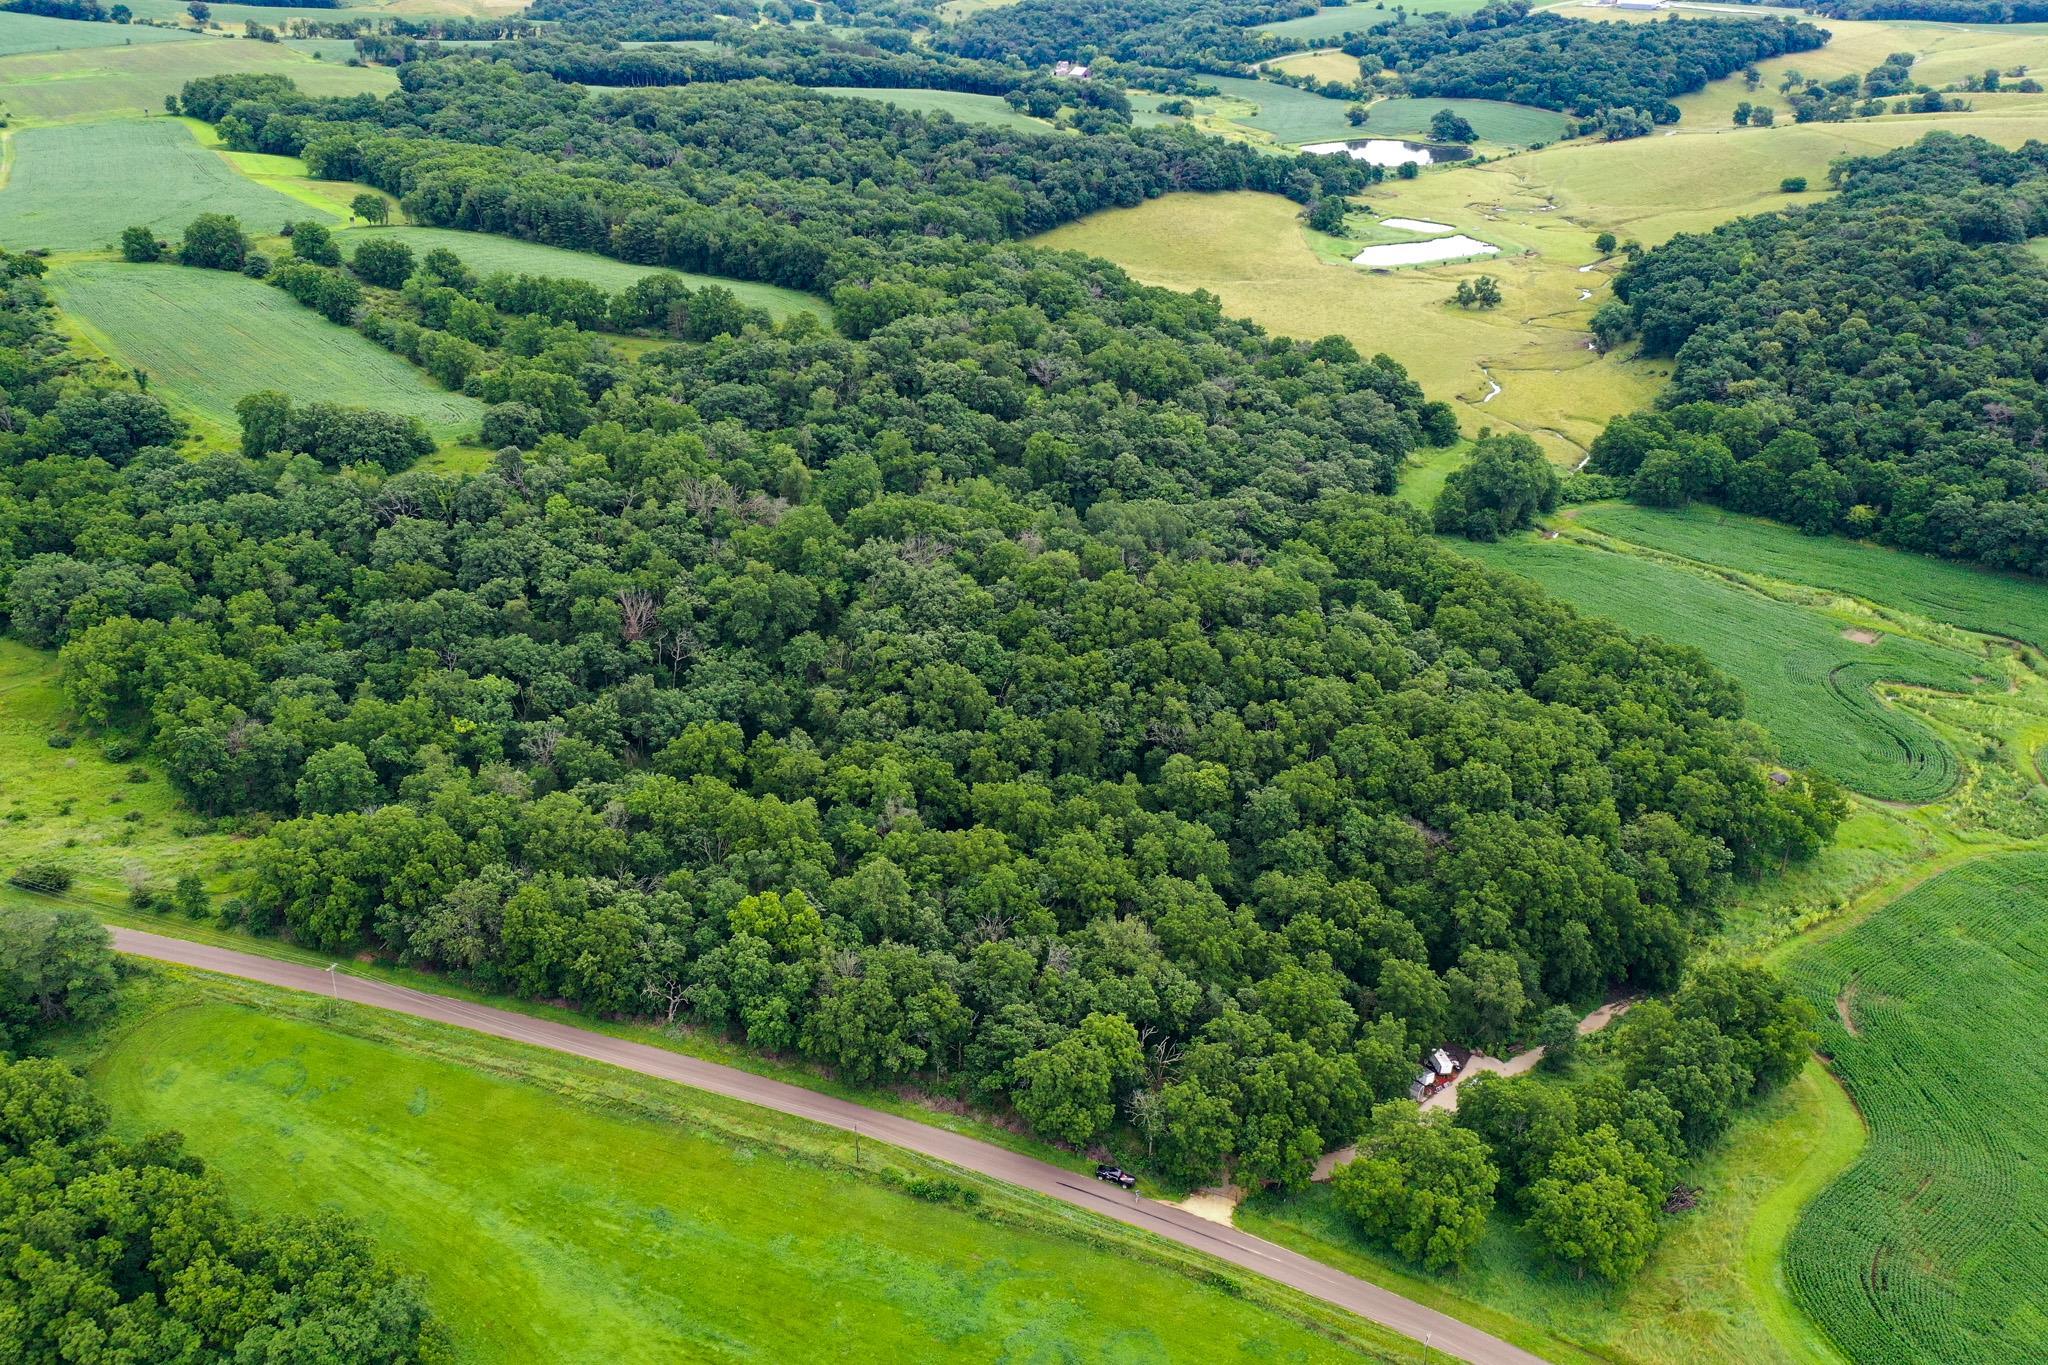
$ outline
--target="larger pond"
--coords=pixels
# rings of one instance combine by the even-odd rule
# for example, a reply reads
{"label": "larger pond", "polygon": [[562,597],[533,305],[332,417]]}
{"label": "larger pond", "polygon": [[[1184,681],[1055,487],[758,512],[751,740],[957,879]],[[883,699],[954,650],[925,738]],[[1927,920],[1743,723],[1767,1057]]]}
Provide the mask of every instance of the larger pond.
{"label": "larger pond", "polygon": [[1426,240],[1369,246],[1352,258],[1354,263],[1371,267],[1387,267],[1457,260],[1499,253],[1498,247],[1463,234]]}
{"label": "larger pond", "polygon": [[1426,165],[1465,159],[1471,155],[1471,149],[1464,145],[1420,143],[1402,140],[1373,138],[1303,144],[1298,150],[1312,154],[1348,154],[1351,158],[1384,167],[1394,167],[1406,164]]}

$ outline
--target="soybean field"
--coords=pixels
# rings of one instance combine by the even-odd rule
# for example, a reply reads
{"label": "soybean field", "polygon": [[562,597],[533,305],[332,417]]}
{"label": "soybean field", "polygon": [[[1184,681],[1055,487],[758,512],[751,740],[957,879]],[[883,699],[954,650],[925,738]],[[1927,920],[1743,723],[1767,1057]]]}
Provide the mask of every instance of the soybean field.
{"label": "soybean field", "polygon": [[1905,636],[1877,633],[1874,639],[1851,638],[1856,626],[1825,611],[1764,596],[1701,573],[1564,539],[1517,539],[1493,545],[1459,545],[1493,566],[1523,574],[1589,613],[1610,618],[1634,630],[1695,646],[1742,685],[1749,715],[1770,731],[1786,761],[1828,774],[1855,790],[1880,799],[1928,802],[1950,791],[1961,772],[1952,748],[1924,722],[1879,698],[1874,685],[1888,681],[1966,693],[1978,687],[1983,662],[1960,650]]}
{"label": "soybean field", "polygon": [[272,233],[285,221],[330,216],[246,178],[217,153],[199,145],[187,125],[174,119],[130,120],[25,128],[14,135],[14,161],[6,186],[0,190],[0,244],[12,249],[93,250],[114,243],[127,225],[147,225],[173,240],[186,223],[203,211],[235,214],[251,232]]}
{"label": "soybean field", "polygon": [[50,280],[60,307],[103,349],[127,365],[147,372],[153,391],[222,432],[235,429],[234,403],[250,392],[273,389],[420,418],[439,440],[456,440],[474,432],[483,412],[478,400],[439,388],[417,368],[352,330],[329,322],[277,290],[235,274],[175,266],[89,261],[53,271]]}
{"label": "soybean field", "polygon": [[1972,1365],[2048,1359],[2048,1067],[2041,1064],[2034,1027],[2048,1008],[2048,954],[2040,932],[2048,919],[2048,854],[1988,856],[1925,883],[1863,923],[1795,957],[1791,971],[1822,1013],[1823,1045],[1870,1126],[1871,1140],[1859,1160],[1808,1207],[1788,1242],[1785,1267],[1796,1298],[1847,1356],[1866,1365]]}

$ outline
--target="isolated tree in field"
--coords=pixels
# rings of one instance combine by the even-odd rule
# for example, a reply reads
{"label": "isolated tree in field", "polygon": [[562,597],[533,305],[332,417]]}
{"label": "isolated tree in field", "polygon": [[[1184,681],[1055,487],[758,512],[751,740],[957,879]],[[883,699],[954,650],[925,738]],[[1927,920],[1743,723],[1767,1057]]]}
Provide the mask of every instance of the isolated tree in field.
{"label": "isolated tree in field", "polygon": [[116,4],[109,10],[109,17],[115,24],[127,24],[131,22],[132,12],[129,7],[123,4]]}
{"label": "isolated tree in field", "polygon": [[1497,435],[1483,434],[1475,445],[1472,460],[1449,475],[1432,509],[1432,519],[1439,532],[1460,534],[1474,540],[1491,541],[1533,524],[1536,515],[1556,509],[1562,484],[1554,467],[1531,438],[1519,433]]}
{"label": "isolated tree in field", "polygon": [[1805,192],[1808,186],[1808,179],[1803,176],[1792,176],[1781,179],[1780,188],[1781,192],[1792,194]]}
{"label": "isolated tree in field", "polygon": [[341,264],[340,252],[329,229],[316,222],[307,221],[290,225],[289,239],[295,259],[316,265],[333,267]]}
{"label": "isolated tree in field", "polygon": [[1370,116],[1369,106],[1362,104],[1354,103],[1347,108],[1346,117],[1349,124],[1354,127],[1364,126],[1368,121]]}
{"label": "isolated tree in field", "polygon": [[1369,1234],[1430,1271],[1460,1266],[1485,1232],[1499,1176],[1479,1135],[1453,1125],[1448,1113],[1423,1111],[1412,1101],[1402,1099],[1377,1105],[1358,1143],[1358,1156],[1335,1170],[1330,1183],[1335,1203]]}
{"label": "isolated tree in field", "polygon": [[248,251],[248,240],[237,219],[230,215],[204,212],[186,226],[178,255],[179,263],[187,266],[238,271],[243,267]]}
{"label": "isolated tree in field", "polygon": [[357,247],[349,262],[350,269],[366,282],[380,287],[394,289],[401,287],[413,272],[415,263],[412,250],[403,242],[388,238],[372,238]]}
{"label": "isolated tree in field", "polygon": [[1468,120],[1450,109],[1442,109],[1433,114],[1429,127],[1432,140],[1447,143],[1470,143],[1477,140],[1476,132]]}
{"label": "isolated tree in field", "polygon": [[1773,126],[1775,118],[1775,109],[1769,106],[1757,106],[1752,111],[1749,122],[1751,127],[1768,127]]}
{"label": "isolated tree in field", "polygon": [[0,916],[0,1057],[19,1049],[42,1029],[73,1021],[92,1021],[112,1009],[119,975],[107,930],[85,913],[27,911]]}
{"label": "isolated tree in field", "polygon": [[211,18],[210,6],[202,0],[192,0],[187,6],[187,12],[194,22],[201,25],[207,24]]}
{"label": "isolated tree in field", "polygon": [[382,225],[389,220],[389,203],[382,195],[365,192],[355,195],[351,202],[351,216],[372,224]]}
{"label": "isolated tree in field", "polygon": [[132,226],[123,230],[120,243],[124,260],[140,263],[160,261],[166,246],[150,227],[143,226]]}
{"label": "isolated tree in field", "polygon": [[1612,254],[1616,250],[1617,240],[1615,234],[1610,231],[1603,231],[1597,235],[1594,241],[1595,249],[1604,257]]}
{"label": "isolated tree in field", "polygon": [[1732,116],[1734,125],[1739,127],[1749,125],[1755,107],[1747,100],[1739,102],[1735,107]]}

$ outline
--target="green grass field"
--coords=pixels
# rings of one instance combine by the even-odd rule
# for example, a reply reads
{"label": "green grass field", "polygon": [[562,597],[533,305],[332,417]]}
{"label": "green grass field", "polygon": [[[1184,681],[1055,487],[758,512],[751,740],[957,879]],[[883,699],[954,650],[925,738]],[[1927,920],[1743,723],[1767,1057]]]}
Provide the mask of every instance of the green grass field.
{"label": "green grass field", "polygon": [[[117,763],[106,758],[101,745],[75,728],[57,681],[56,657],[9,639],[0,639],[0,875],[28,861],[56,860],[74,871],[77,895],[114,903],[125,898],[131,871],[167,886],[186,870],[212,877],[227,840],[202,833],[203,822],[178,801],[160,763],[145,757]],[[66,748],[51,747],[52,736],[76,739]]]}
{"label": "green grass field", "polygon": [[2048,583],[1839,538],[1805,536],[1783,525],[1699,505],[1678,512],[1651,510],[1624,504],[1605,504],[1582,509],[1574,520],[1580,526],[1700,562],[1844,594],[1960,628],[2020,640],[2048,650]]}
{"label": "green grass field", "polygon": [[1428,140],[1430,120],[1441,110],[1449,110],[1468,120],[1482,142],[1518,147],[1556,141],[1566,134],[1567,120],[1563,114],[1535,107],[1499,101],[1433,98],[1403,98],[1378,101],[1370,106],[1367,125],[1351,131],[1351,136],[1391,136]]}
{"label": "green grass field", "polygon": [[827,317],[831,307],[821,299],[798,290],[714,276],[660,270],[596,255],[485,233],[418,227],[357,227],[337,233],[345,254],[353,252],[355,243],[372,236],[389,236],[408,243],[418,256],[437,248],[450,250],[478,273],[509,271],[581,279],[613,292],[654,273],[676,274],[693,286],[716,284],[731,290],[746,304],[764,309],[777,318],[803,311]]}
{"label": "green grass field", "polygon": [[[1334,38],[1346,32],[1360,32],[1394,17],[1395,5],[1378,3],[1361,3],[1323,8],[1314,14],[1259,27],[1259,31],[1285,39],[1305,42],[1325,38]],[[1413,14],[1468,14],[1481,9],[1488,0],[1414,0],[1405,7]]]}
{"label": "green grass field", "polygon": [[1472,1322],[1552,1361],[1676,1365],[1715,1360],[1760,1365],[1837,1360],[1796,1310],[1773,1274],[1780,1246],[1800,1205],[1850,1164],[1862,1144],[1862,1127],[1841,1088],[1815,1066],[1739,1119],[1727,1139],[1680,1177],[1702,1191],[1698,1208],[1665,1221],[1662,1239],[1641,1275],[1625,1287],[1578,1279],[1543,1262],[1506,1214],[1497,1214],[1466,1268],[1457,1274],[1427,1275],[1360,1235],[1320,1185],[1300,1196],[1255,1198],[1239,1213],[1239,1226]]}
{"label": "green grass field", "polygon": [[[878,1163],[921,1175],[933,1167],[868,1143],[857,1173],[852,1139],[683,1089],[366,1011],[342,1011],[343,1030],[322,1025],[320,1001],[302,998],[267,1009],[174,999],[121,1031],[88,1071],[125,1132],[174,1126],[250,1205],[281,1210],[335,1209],[361,1220],[394,1261],[421,1277],[463,1360],[1172,1360],[1339,1362],[1362,1357],[1335,1336],[1264,1306],[1267,1291],[1204,1284],[1133,1248],[1120,1229],[987,1185],[988,1217],[916,1198],[874,1177]],[[208,985],[248,1000],[276,995]]]}
{"label": "green grass field", "polygon": [[961,121],[1017,131],[1043,133],[1055,131],[1051,124],[1018,112],[999,96],[912,88],[828,87],[817,87],[821,93],[850,98],[861,98],[892,104],[908,112],[949,115]]}
{"label": "green grass field", "polygon": [[12,12],[0,12],[0,57],[101,47],[118,47],[198,39],[197,33],[152,27],[57,19]]}
{"label": "green grass field", "polygon": [[186,223],[203,211],[237,215],[253,233],[271,233],[289,219],[332,216],[246,178],[221,156],[199,144],[183,121],[164,119],[122,120],[24,129],[12,135],[13,161],[5,187],[0,189],[0,242],[12,248],[41,247],[62,251],[93,250],[114,244],[124,226],[143,224],[174,241]]}
{"label": "green grass field", "polygon": [[222,433],[235,430],[234,403],[249,392],[265,389],[418,417],[443,442],[474,434],[483,407],[476,400],[438,388],[423,373],[350,329],[332,324],[275,289],[238,275],[173,266],[89,261],[53,271],[50,280],[62,311],[93,341],[123,363],[149,372],[153,390]]}
{"label": "green grass field", "polygon": [[1586,612],[1614,619],[1630,629],[1698,647],[1743,686],[1749,715],[1771,732],[1787,762],[1826,773],[1867,796],[1921,802],[1944,795],[1961,773],[1956,752],[1920,719],[1882,701],[1872,688],[1882,681],[1969,692],[1990,666],[1978,656],[1913,638],[1886,634],[1870,645],[1845,637],[1855,619],[1771,598],[1701,574],[1633,555],[1613,553],[1570,539],[1519,538],[1492,545],[1461,543],[1459,547],[1491,565],[1525,575]]}
{"label": "green grass field", "polygon": [[[0,105],[15,122],[56,122],[161,113],[165,96],[177,93],[188,80],[213,74],[274,73],[289,76],[303,93],[315,96],[385,93],[396,89],[396,73],[387,68],[350,67],[338,61],[320,60],[279,43],[216,39],[204,41],[150,43],[0,57]],[[243,7],[265,25],[281,24],[290,11]],[[333,18],[336,10],[304,12]]]}
{"label": "green grass field", "polygon": [[1874,1365],[1894,1362],[1995,1363],[2048,1359],[2048,1313],[2041,1289],[2048,1276],[2048,1073],[2032,1050],[2032,1029],[2048,1009],[2048,960],[2040,937],[2048,916],[2048,857],[2037,852],[1983,859],[1928,882],[1850,930],[1792,958],[1791,970],[1823,1014],[1823,1046],[1871,1126],[1872,1138],[1861,1159],[1807,1209],[1787,1246],[1787,1271],[1797,1299],[1851,1358]]}

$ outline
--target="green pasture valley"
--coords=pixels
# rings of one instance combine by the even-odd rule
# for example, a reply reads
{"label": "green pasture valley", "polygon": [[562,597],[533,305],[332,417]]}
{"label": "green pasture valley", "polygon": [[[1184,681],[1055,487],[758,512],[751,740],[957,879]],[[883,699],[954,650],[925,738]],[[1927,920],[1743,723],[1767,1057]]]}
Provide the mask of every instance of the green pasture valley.
{"label": "green pasture valley", "polygon": [[88,262],[62,268],[51,280],[62,309],[88,338],[124,364],[149,372],[153,389],[217,430],[235,429],[234,403],[250,392],[272,389],[317,393],[328,401],[375,408],[421,419],[439,440],[454,441],[473,436],[483,408],[477,400],[441,389],[416,368],[349,329],[330,323],[279,291],[241,276],[164,264],[134,265],[116,262]]}
{"label": "green pasture valley", "polygon": [[817,88],[823,93],[850,98],[863,98],[891,104],[911,112],[948,115],[961,121],[1018,131],[1043,133],[1053,131],[1048,123],[1019,112],[998,96],[950,91],[909,88],[827,86]]}
{"label": "green pasture valley", "polygon": [[119,25],[49,17],[0,10],[0,58],[29,53],[68,51],[85,48],[118,47],[198,39],[202,35],[187,30],[128,25]]}

